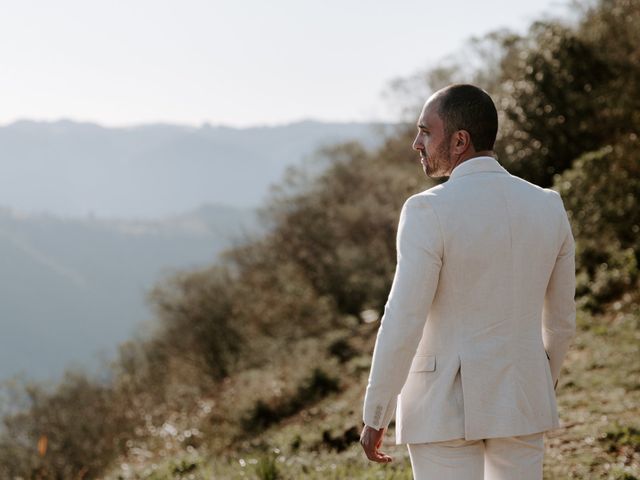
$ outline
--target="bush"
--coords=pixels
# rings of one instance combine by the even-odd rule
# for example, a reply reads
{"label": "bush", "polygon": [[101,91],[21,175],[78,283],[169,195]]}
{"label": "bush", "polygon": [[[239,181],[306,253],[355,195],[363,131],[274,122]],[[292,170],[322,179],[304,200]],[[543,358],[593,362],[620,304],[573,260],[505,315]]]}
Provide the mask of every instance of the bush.
{"label": "bush", "polygon": [[332,393],[340,391],[340,386],[337,379],[330,376],[321,369],[316,367],[313,371],[311,375],[300,384],[294,394],[290,397],[270,405],[262,399],[258,399],[253,407],[241,420],[242,427],[249,432],[253,432],[264,429],[277,422],[298,412],[303,408],[312,404]]}
{"label": "bush", "polygon": [[577,292],[586,297],[582,304],[594,311],[601,311],[606,304],[622,297],[626,292],[636,291],[640,275],[638,267],[640,258],[640,157],[638,151],[639,143],[636,136],[628,136],[611,145],[594,152],[583,155],[575,161],[574,166],[555,179],[555,187],[563,197],[571,222],[576,244]]}
{"label": "bush", "polygon": [[150,293],[148,297],[152,307],[156,313],[160,323],[156,337],[157,341],[154,348],[164,350],[168,357],[177,356],[188,361],[201,371],[215,379],[221,379],[229,374],[230,368],[240,355],[244,342],[244,337],[240,334],[241,328],[234,320],[234,279],[228,269],[221,266],[215,266],[204,270],[176,274],[157,285]]}
{"label": "bush", "polygon": [[63,380],[54,391],[49,392],[37,385],[23,385],[27,406],[22,410],[6,416],[3,420],[5,429],[0,446],[0,478],[11,478],[39,476],[45,478],[76,478],[80,475],[93,479],[120,454],[124,452],[126,439],[133,435],[133,426],[127,415],[128,406],[120,404],[110,388],[88,379],[83,373],[68,371]]}
{"label": "bush", "polygon": [[339,338],[332,342],[329,346],[328,350],[331,355],[336,357],[340,362],[340,363],[344,363],[354,357],[358,353],[356,349],[353,348],[347,339],[343,338]]}

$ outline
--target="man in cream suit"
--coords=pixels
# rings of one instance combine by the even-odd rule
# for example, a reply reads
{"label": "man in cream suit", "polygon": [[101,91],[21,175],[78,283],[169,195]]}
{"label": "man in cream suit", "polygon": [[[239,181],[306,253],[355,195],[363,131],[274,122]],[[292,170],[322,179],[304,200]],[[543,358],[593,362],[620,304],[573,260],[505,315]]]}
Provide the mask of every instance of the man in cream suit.
{"label": "man in cream suit", "polygon": [[555,391],[562,364],[575,332],[575,291],[574,240],[561,197],[553,190],[539,187],[509,173],[495,158],[493,150],[498,124],[496,109],[488,93],[472,85],[453,84],[437,92],[426,101],[418,121],[418,132],[412,148],[419,151],[424,172],[429,177],[449,177],[446,182],[409,197],[402,207],[397,234],[397,267],[377,336],[363,408],[364,425],[360,441],[369,460],[385,463],[393,459],[379,450],[385,430],[395,412],[396,444],[407,444],[415,479],[481,479],[542,479],[543,432],[559,427]]}

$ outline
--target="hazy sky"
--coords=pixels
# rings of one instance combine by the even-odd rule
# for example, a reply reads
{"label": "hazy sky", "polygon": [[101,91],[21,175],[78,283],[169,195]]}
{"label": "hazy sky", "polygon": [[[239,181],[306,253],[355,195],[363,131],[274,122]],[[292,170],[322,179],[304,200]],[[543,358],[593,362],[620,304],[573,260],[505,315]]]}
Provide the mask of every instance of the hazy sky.
{"label": "hazy sky", "polygon": [[387,0],[109,0],[3,1],[0,22],[0,124],[22,119],[50,120],[64,118],[113,125],[127,125],[152,122],[228,124],[238,126],[281,123],[307,118],[327,120],[391,120],[391,111],[380,96],[391,78],[408,76],[460,48],[467,38],[506,26],[522,33],[531,20],[545,13],[558,16],[568,9],[559,0],[487,0],[481,1]]}

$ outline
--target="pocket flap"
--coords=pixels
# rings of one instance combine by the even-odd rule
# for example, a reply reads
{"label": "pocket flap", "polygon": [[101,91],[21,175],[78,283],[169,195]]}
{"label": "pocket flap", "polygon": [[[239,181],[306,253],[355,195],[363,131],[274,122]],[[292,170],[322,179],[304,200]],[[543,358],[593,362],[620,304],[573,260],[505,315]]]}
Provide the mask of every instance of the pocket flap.
{"label": "pocket flap", "polygon": [[413,360],[411,365],[410,372],[433,371],[435,370],[436,362],[436,355],[416,355]]}

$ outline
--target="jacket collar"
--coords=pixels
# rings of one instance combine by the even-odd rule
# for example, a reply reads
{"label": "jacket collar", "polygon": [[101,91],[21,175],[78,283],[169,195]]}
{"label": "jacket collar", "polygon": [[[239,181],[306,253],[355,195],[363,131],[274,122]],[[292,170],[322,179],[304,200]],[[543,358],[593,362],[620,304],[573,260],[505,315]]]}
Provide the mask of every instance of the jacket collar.
{"label": "jacket collar", "polygon": [[502,167],[498,161],[492,157],[488,156],[480,156],[471,158],[461,163],[454,168],[449,177],[449,179],[454,179],[465,175],[484,172],[509,173],[504,167]]}

